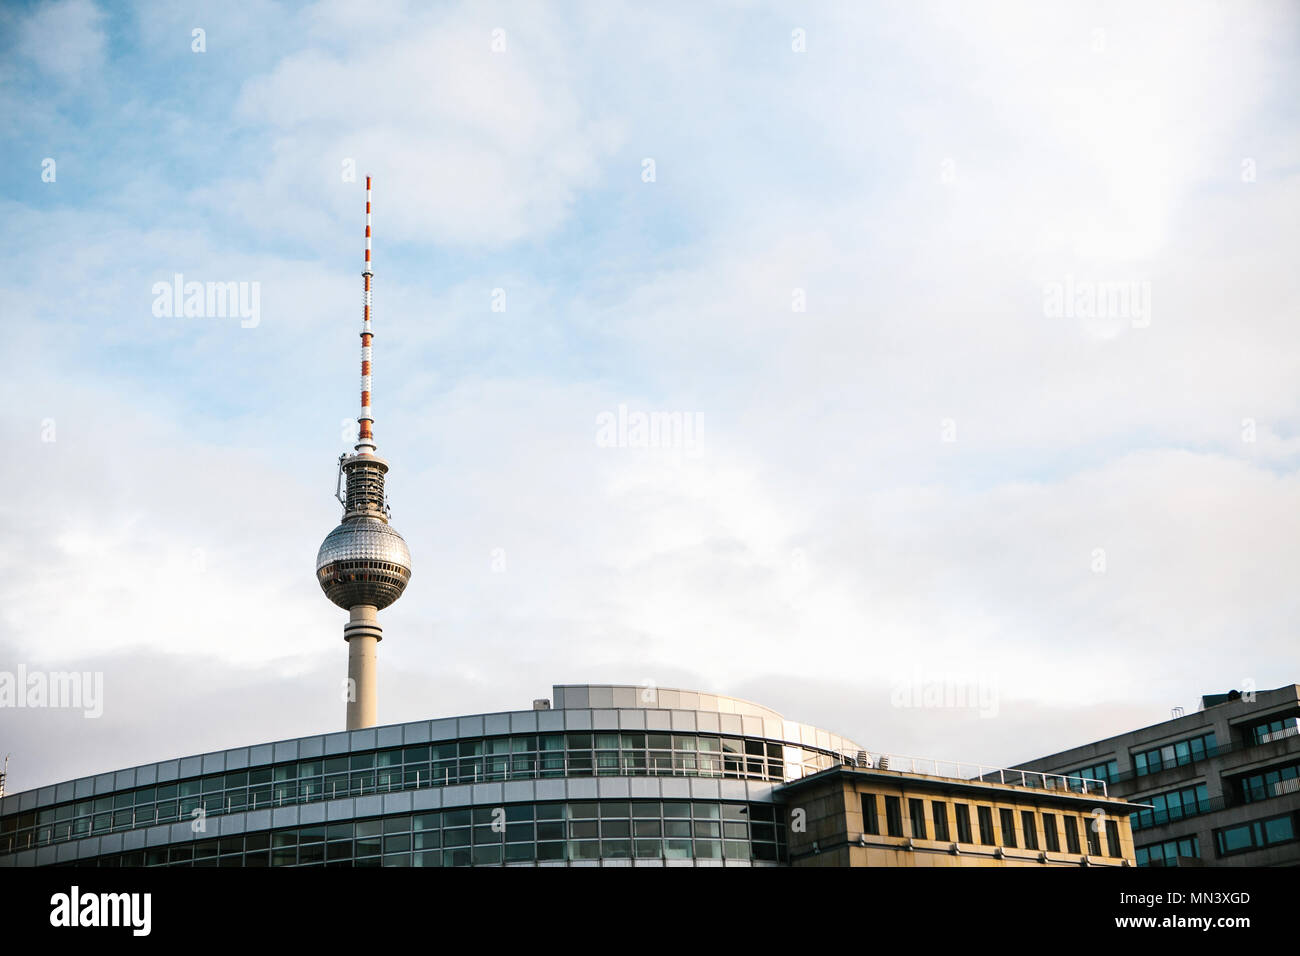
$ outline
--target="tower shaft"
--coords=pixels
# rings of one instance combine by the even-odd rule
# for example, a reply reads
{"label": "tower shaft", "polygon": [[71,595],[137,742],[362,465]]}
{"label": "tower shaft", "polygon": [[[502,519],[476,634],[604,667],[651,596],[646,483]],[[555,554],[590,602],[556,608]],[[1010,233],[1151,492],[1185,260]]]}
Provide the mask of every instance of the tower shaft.
{"label": "tower shaft", "polygon": [[377,645],[382,638],[382,631],[377,620],[377,608],[369,605],[358,605],[350,608],[350,619],[344,630],[348,648],[348,684],[349,692],[346,711],[346,729],[350,731],[374,726],[378,723]]}

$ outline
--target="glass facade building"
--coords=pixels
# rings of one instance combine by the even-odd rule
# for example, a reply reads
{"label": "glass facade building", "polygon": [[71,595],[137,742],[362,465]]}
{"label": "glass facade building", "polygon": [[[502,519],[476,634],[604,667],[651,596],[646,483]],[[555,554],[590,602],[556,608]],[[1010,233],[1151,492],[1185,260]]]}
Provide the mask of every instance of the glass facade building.
{"label": "glass facade building", "polygon": [[164,866],[781,865],[787,861],[785,825],[775,792],[780,785],[852,759],[861,747],[830,732],[792,721],[749,701],[691,691],[615,685],[555,686],[551,708],[440,719],[307,737],[175,759],[70,781],[4,797],[0,804],[0,866]]}

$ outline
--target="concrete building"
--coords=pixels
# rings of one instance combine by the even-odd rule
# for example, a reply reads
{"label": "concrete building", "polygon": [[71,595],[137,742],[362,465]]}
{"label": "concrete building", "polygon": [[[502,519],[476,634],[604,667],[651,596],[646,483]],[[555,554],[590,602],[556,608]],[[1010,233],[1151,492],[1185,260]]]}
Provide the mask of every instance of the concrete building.
{"label": "concrete building", "polygon": [[1002,782],[1010,771],[981,771],[976,778],[942,775],[937,765],[932,773],[882,768],[877,756],[874,767],[840,765],[786,784],[777,791],[785,812],[789,860],[792,866],[968,866],[1133,866],[1135,857],[1128,815],[1141,807],[1104,794],[1104,786],[1090,781],[1042,775],[1030,779],[1012,774],[1017,783]]}
{"label": "concrete building", "polygon": [[1247,695],[1236,692],[1204,696],[1197,712],[1020,764],[1020,769],[1072,774],[1107,782],[1110,793],[1151,807],[1133,812],[1131,822],[1138,866],[1300,866],[1300,686],[1293,685]]}
{"label": "concrete building", "polygon": [[[1061,863],[1114,865],[1133,858],[1124,802],[1107,799],[1102,782],[1043,775],[1014,785],[915,772],[834,733],[794,721],[750,701],[695,691],[620,685],[566,685],[528,710],[439,719],[305,737],[162,761],[12,794],[0,799],[0,866],[774,866],[806,863],[812,839],[826,849],[814,862],[876,865]],[[861,798],[879,793],[878,828],[868,852],[834,855],[846,839],[869,831]],[[1088,819],[1101,806],[1109,821],[1089,836]],[[952,820],[935,815],[938,800],[953,800]],[[914,800],[928,800],[919,828]],[[1055,819],[1060,819],[1060,853],[1055,848]]]}

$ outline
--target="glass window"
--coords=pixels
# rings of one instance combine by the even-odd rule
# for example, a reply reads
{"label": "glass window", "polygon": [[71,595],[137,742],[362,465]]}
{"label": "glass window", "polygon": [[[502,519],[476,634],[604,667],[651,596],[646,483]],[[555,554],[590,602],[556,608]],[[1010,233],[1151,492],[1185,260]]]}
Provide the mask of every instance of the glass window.
{"label": "glass window", "polygon": [[566,845],[564,842],[539,842],[537,845],[537,858],[540,861],[555,860],[563,860],[565,857]]}
{"label": "glass window", "polygon": [[1059,852],[1060,847],[1055,814],[1043,813],[1044,835],[1046,849],[1051,852]]}
{"label": "glass window", "polygon": [[971,825],[969,814],[969,806],[965,804],[955,804],[955,808],[958,842],[969,844],[973,843]]}
{"label": "glass window", "polygon": [[892,837],[899,837],[903,836],[901,817],[901,804],[899,796],[885,795],[886,822],[888,835]]}
{"label": "glass window", "polygon": [[879,835],[878,807],[877,796],[873,793],[862,793],[861,798],[864,832],[868,834]]}
{"label": "glass window", "polygon": [[665,857],[671,859],[681,859],[690,858],[692,851],[692,842],[688,839],[667,839],[663,844]]}
{"label": "glass window", "polygon": [[531,842],[508,843],[505,848],[505,860],[508,862],[529,861],[533,860],[536,854],[534,844]]}
{"label": "glass window", "polygon": [[503,852],[500,844],[494,845],[476,845],[473,849],[472,859],[475,866],[490,865],[500,865],[503,859]]}
{"label": "glass window", "polygon": [[469,809],[457,809],[453,810],[444,811],[442,824],[444,828],[468,826],[471,822],[471,814]]}
{"label": "glass window", "polygon": [[1065,832],[1067,845],[1067,852],[1073,854],[1079,854],[1081,849],[1078,831],[1078,818],[1072,815],[1062,815],[1062,821]]}
{"label": "glass window", "polygon": [[1220,853],[1229,853],[1250,848],[1253,844],[1251,829],[1251,825],[1247,824],[1218,831],[1217,836]]}
{"label": "glass window", "polygon": [[935,832],[934,836],[936,840],[945,842],[950,840],[947,804],[941,801],[932,801],[931,810]]}
{"label": "glass window", "polygon": [[1002,808],[999,811],[1000,824],[1003,846],[1015,848],[1017,845],[1016,833],[1013,813],[1010,809]]}
{"label": "glass window", "polygon": [[1122,851],[1120,843],[1119,829],[1116,821],[1108,819],[1106,822],[1106,830],[1108,855],[1113,858],[1118,858],[1122,857]]}
{"label": "glass window", "polygon": [[1022,829],[1024,836],[1025,848],[1033,850],[1038,850],[1039,848],[1036,821],[1034,811],[1024,810],[1021,814]]}
{"label": "glass window", "polygon": [[1295,838],[1292,820],[1288,815],[1265,821],[1263,825],[1264,835],[1264,843],[1269,846],[1275,843],[1288,842]]}
{"label": "glass window", "polygon": [[923,799],[909,798],[909,813],[912,835],[916,839],[928,839],[927,832]]}

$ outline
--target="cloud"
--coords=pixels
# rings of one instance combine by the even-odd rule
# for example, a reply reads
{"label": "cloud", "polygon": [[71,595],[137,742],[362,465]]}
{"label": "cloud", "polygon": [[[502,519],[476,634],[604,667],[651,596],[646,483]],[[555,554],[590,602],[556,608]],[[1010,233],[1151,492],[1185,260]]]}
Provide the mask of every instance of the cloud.
{"label": "cloud", "polygon": [[[0,425],[12,440],[0,479],[23,492],[0,504],[3,636],[15,657],[69,663],[119,655],[153,678],[122,700],[104,766],[336,727],[342,620],[311,580],[311,557],[339,514],[329,495],[356,394],[360,186],[340,179],[344,157],[376,175],[376,402],[396,525],[410,543],[416,572],[405,598],[383,613],[384,720],[523,707],[553,682],[646,680],[739,694],[886,750],[1008,763],[1126,729],[1249,676],[1261,687],[1289,682],[1300,439],[1292,234],[1300,202],[1288,14],[1180,17],[1178,32],[1123,7],[1064,14],[1006,5],[977,15],[956,4],[808,18],[808,53],[789,52],[789,17],[777,8],[573,14],[337,3],[269,12],[278,28],[261,37],[255,16],[204,11],[210,53],[187,53],[188,12],[142,17],[143,43],[174,72],[178,94],[122,77],[110,97],[153,104],[132,134],[150,162],[97,195],[61,163],[58,187],[8,203],[4,287],[25,355],[6,383]],[[150,315],[150,286],[178,271],[197,281],[261,281],[263,318],[257,329]],[[1044,286],[1065,280],[1149,282],[1150,323],[1045,314]],[[686,453],[597,445],[596,416],[619,407],[700,416],[700,446]],[[998,719],[891,707],[891,689],[918,669],[998,683]],[[218,712],[221,699],[240,699],[240,714],[215,729],[180,716]],[[142,748],[121,744],[156,712],[171,715]],[[641,157],[658,158],[659,181],[639,181]],[[1241,157],[1257,156],[1258,180],[1241,180]],[[198,672],[212,675],[212,697],[193,689]],[[496,287],[507,290],[508,311],[490,311]]]}
{"label": "cloud", "polygon": [[80,85],[90,76],[99,72],[104,65],[107,41],[103,27],[104,15],[91,0],[55,0],[37,5],[18,25],[18,48],[46,75],[64,83]]}
{"label": "cloud", "polygon": [[[376,225],[387,241],[410,240],[446,243],[496,244],[543,236],[558,228],[581,190],[599,182],[602,160],[618,145],[618,125],[610,119],[585,114],[563,69],[547,19],[538,16],[506,33],[504,48],[494,52],[492,32],[484,26],[413,10],[410,19],[388,24],[386,31],[342,52],[331,51],[351,25],[334,21],[327,48],[294,52],[245,84],[234,112],[241,122],[264,129],[275,142],[274,157],[255,179],[234,185],[242,208],[262,210],[271,203],[340,208],[343,162],[352,161],[356,175],[376,175]],[[283,227],[311,222],[309,215],[283,219]]]}

